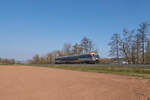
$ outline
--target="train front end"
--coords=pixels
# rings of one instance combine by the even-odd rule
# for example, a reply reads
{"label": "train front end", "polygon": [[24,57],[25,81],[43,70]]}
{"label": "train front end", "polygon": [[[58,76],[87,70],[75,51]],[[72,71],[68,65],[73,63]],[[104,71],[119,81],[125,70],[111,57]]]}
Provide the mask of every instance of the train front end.
{"label": "train front end", "polygon": [[100,59],[99,55],[95,52],[91,52],[90,55],[92,55],[92,58],[93,62],[98,63],[99,63],[99,59]]}

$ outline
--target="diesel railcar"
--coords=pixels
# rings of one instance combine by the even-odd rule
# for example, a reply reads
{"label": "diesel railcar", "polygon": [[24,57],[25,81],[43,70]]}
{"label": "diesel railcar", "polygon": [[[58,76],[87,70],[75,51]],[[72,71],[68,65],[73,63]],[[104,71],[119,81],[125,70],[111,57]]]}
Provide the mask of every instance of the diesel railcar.
{"label": "diesel railcar", "polygon": [[82,55],[70,56],[59,57],[55,59],[55,64],[82,64],[83,63],[94,64],[99,62],[99,55],[97,54],[92,54],[94,53],[90,54],[86,54]]}

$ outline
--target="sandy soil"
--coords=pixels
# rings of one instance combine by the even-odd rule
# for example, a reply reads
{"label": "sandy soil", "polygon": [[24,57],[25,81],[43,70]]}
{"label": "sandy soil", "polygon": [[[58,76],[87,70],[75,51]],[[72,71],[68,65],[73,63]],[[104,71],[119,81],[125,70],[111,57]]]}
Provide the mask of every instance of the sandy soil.
{"label": "sandy soil", "polygon": [[147,80],[134,78],[134,77],[105,74],[94,73],[84,72],[72,71],[56,69],[44,68],[40,67],[18,66],[0,66],[0,100],[150,100],[150,99],[147,98],[150,96],[150,82]]}

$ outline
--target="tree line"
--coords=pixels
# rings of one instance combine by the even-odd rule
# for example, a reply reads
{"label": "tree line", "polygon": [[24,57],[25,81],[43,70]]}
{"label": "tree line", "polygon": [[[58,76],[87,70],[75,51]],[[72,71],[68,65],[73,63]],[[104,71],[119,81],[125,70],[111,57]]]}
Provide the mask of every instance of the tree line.
{"label": "tree line", "polygon": [[85,37],[78,43],[76,43],[73,45],[69,43],[65,43],[62,49],[63,50],[56,50],[45,55],[46,56],[41,56],[38,54],[34,55],[32,59],[28,60],[28,63],[31,64],[53,64],[56,57],[67,56],[78,55],[91,53],[89,52],[93,51],[98,52],[94,45],[92,40],[86,37]]}
{"label": "tree line", "polygon": [[108,44],[110,47],[110,52],[109,50],[110,56],[111,56],[116,58],[118,62],[120,62],[120,58],[122,58],[130,64],[150,64],[150,40],[149,36],[150,36],[149,30],[149,26],[150,24],[149,24],[145,22],[143,23],[141,23],[138,28],[133,30],[123,29],[124,30],[120,33],[114,33],[111,38],[110,43]]}
{"label": "tree line", "polygon": [[[109,43],[110,50],[108,55],[114,58],[108,59],[110,58],[102,59],[101,58],[100,63],[111,63],[115,60],[114,59],[119,63],[122,59],[130,64],[150,64],[150,37],[149,28],[150,24],[149,24],[145,22],[139,25],[137,29],[130,30],[126,29],[123,29],[121,33],[115,33],[113,34]],[[98,51],[95,47],[92,40],[86,37],[84,37],[81,41],[72,45],[71,43],[65,43],[62,49],[60,50],[56,50],[49,53],[44,56],[40,56],[39,54],[34,55],[31,60],[30,58],[27,63],[30,64],[53,64],[55,59],[55,58],[63,56],[69,56],[76,55],[87,54],[91,52],[92,51],[94,51],[98,53]],[[0,64],[14,64],[18,63],[20,64],[22,62],[17,62],[13,59],[4,59],[0,58]]]}
{"label": "tree line", "polygon": [[8,59],[0,58],[0,64],[15,64],[16,63],[15,59]]}

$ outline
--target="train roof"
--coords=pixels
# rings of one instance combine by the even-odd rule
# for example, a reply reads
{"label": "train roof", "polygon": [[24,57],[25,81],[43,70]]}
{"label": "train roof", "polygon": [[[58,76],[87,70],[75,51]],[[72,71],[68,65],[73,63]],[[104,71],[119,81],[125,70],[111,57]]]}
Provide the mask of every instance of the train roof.
{"label": "train roof", "polygon": [[92,53],[79,55],[66,56],[57,57],[56,59],[61,58],[72,57],[83,56],[97,54],[93,52]]}
{"label": "train roof", "polygon": [[88,55],[92,55],[90,54],[81,54],[83,55],[78,55],[66,56],[57,57],[56,59],[59,58],[72,57],[81,56]]}

